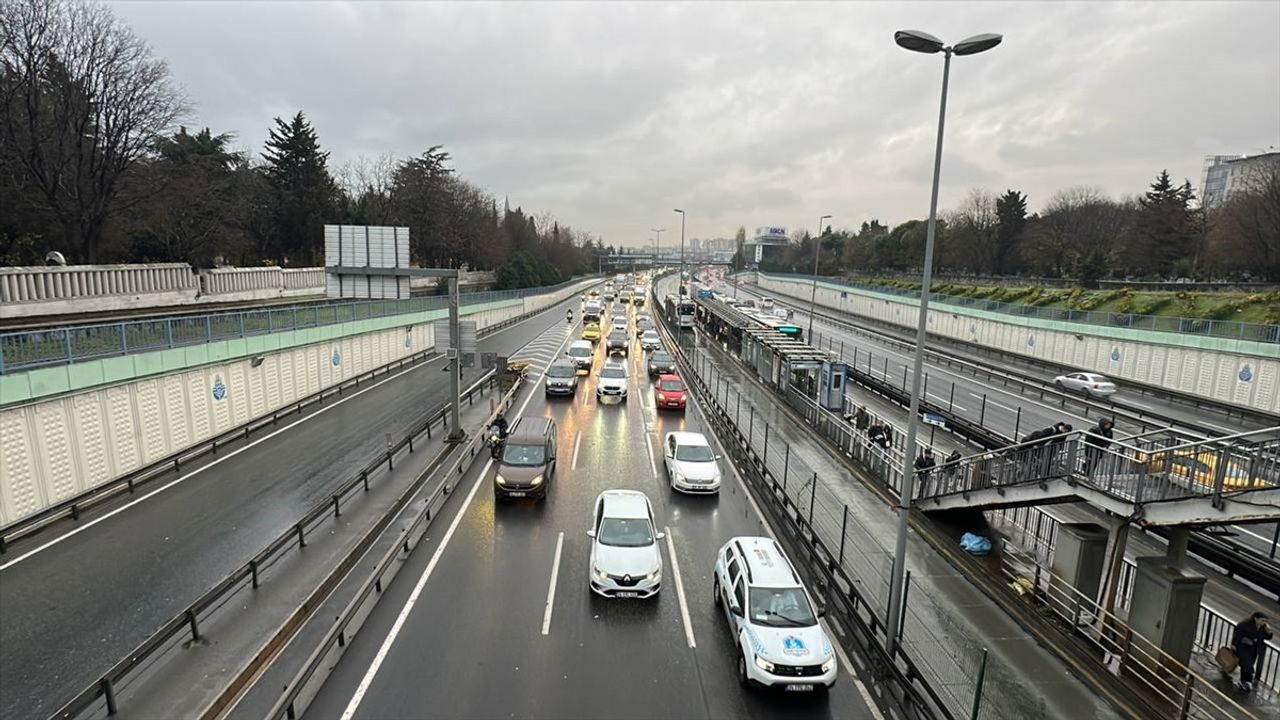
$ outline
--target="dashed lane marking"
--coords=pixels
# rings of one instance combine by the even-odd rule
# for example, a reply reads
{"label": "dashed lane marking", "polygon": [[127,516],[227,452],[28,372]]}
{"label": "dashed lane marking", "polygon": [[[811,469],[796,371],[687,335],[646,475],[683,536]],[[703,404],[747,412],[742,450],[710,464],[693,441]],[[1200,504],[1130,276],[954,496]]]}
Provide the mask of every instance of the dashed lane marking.
{"label": "dashed lane marking", "polygon": [[546,602],[541,632],[544,636],[549,634],[554,602],[555,593],[563,545],[564,533],[562,530],[558,536]]}
{"label": "dashed lane marking", "polygon": [[673,536],[670,527],[664,527],[673,576],[676,584],[677,596],[687,641],[690,648],[696,648],[696,643],[681,577],[679,565],[674,546]]}

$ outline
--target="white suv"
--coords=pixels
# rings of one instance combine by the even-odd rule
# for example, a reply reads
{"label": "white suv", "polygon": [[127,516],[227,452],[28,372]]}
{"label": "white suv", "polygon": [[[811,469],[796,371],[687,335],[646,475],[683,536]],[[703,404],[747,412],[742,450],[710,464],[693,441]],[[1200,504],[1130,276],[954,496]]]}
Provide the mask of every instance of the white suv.
{"label": "white suv", "polygon": [[792,564],[773,539],[762,537],[736,537],[725,544],[718,553],[714,573],[714,600],[724,613],[737,644],[737,676],[742,685],[755,684],[792,691],[812,691],[831,687],[836,681],[838,666],[831,642],[818,622],[820,616]]}
{"label": "white suv", "polygon": [[595,504],[592,526],[587,535],[593,539],[590,557],[590,587],[593,592],[606,597],[621,598],[647,598],[655,595],[660,591],[662,575],[662,560],[659,542],[666,534],[657,531],[650,502],[644,493],[632,490],[606,490],[599,495]]}

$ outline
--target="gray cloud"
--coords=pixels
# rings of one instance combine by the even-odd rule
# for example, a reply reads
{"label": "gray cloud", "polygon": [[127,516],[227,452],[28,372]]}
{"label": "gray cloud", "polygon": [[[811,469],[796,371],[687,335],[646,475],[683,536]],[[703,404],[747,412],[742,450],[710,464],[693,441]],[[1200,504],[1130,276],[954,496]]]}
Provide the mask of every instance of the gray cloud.
{"label": "gray cloud", "polygon": [[953,62],[941,205],[954,205],[972,187],[1024,189],[1036,210],[1060,187],[1089,183],[1116,195],[1138,193],[1161,168],[1196,182],[1204,154],[1256,151],[1280,142],[1280,3],[682,3],[125,3],[113,7],[165,58],[198,106],[192,120],[217,132],[236,131],[244,148],[259,152],[272,118],[306,110],[337,165],[360,154],[409,156],[439,143],[452,153],[459,173],[494,193],[622,244],[642,244],[653,226],[679,227],[671,207],[688,209],[690,236],[731,235],[738,225],[814,226],[818,214],[834,213],[838,227],[877,217],[892,224],[927,213],[942,59],[903,52],[892,44],[893,29],[916,26],[951,41],[982,30],[1005,33],[1005,44],[990,53]]}

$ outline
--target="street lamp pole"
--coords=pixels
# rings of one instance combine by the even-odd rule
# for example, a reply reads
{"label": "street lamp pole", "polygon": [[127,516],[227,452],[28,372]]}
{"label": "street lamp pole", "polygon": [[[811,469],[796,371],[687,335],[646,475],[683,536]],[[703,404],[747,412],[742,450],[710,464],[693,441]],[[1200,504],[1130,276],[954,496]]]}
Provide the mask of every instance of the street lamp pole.
{"label": "street lamp pole", "polygon": [[905,49],[928,54],[943,52],[944,67],[933,173],[933,178],[913,363],[913,378],[902,472],[902,487],[898,505],[898,524],[893,566],[891,570],[889,612],[886,630],[888,654],[893,655],[902,627],[906,543],[915,478],[914,464],[919,423],[920,392],[922,385],[924,349],[927,335],[927,320],[935,241],[937,210],[950,62],[953,55],[961,56],[975,54],[995,47],[1003,40],[1000,35],[986,34],[970,37],[953,46],[946,46],[937,38],[919,31],[897,31],[894,42]]}
{"label": "street lamp pole", "polygon": [[818,273],[819,261],[819,257],[822,235],[822,221],[833,217],[830,215],[824,215],[820,217],[818,224],[818,233],[815,244],[813,280],[812,282],[811,299],[809,314],[808,338],[812,338],[813,334],[814,314],[816,299],[816,285]]}
{"label": "street lamp pole", "polygon": [[655,270],[659,263],[660,243],[660,234],[666,230],[664,229],[651,229],[651,231],[655,233],[655,243],[654,260]]}
{"label": "street lamp pole", "polygon": [[684,291],[684,253],[685,231],[685,211],[681,209],[674,209],[673,211],[681,215],[681,235],[680,258],[680,277],[679,286],[682,290],[681,295],[687,294],[687,291]]}

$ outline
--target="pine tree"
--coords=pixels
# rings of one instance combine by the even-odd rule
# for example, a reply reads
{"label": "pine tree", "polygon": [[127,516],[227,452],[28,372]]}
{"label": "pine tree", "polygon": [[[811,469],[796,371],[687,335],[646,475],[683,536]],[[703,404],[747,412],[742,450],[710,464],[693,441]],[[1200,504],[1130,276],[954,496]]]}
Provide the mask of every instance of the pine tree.
{"label": "pine tree", "polygon": [[1139,201],[1140,207],[1137,219],[1137,239],[1143,251],[1140,256],[1148,259],[1150,265],[1140,269],[1148,272],[1190,274],[1197,264],[1197,216],[1190,206],[1196,195],[1187,180],[1180,186],[1173,185],[1167,170],[1163,170]]}
{"label": "pine tree", "polygon": [[1027,222],[1027,195],[1011,189],[996,200],[997,226],[996,240],[992,254],[992,272],[998,276],[1006,273],[1017,248],[1022,242]]}
{"label": "pine tree", "polygon": [[333,215],[337,188],[327,168],[329,153],[321,150],[317,133],[300,110],[289,122],[274,118],[275,126],[270,132],[263,155],[266,165],[263,171],[273,191],[274,209],[273,236],[268,247],[278,262],[298,265],[311,265],[321,260],[323,225]]}

